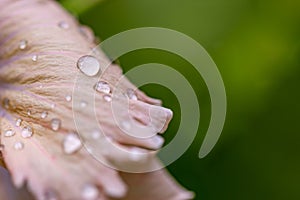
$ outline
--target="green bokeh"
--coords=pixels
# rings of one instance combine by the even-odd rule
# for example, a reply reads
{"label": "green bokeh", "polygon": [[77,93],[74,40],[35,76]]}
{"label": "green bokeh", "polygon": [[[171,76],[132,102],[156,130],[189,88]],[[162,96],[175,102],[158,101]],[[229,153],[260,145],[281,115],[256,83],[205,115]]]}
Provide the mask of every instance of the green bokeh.
{"label": "green bokeh", "polygon": [[[228,101],[228,110],[225,128],[217,145],[211,153],[202,160],[198,159],[198,152],[209,122],[210,112],[210,100],[206,86],[202,79],[187,62],[175,55],[158,50],[141,50],[130,53],[119,58],[123,68],[126,72],[133,67],[144,63],[155,62],[168,65],[180,71],[192,84],[200,102],[201,116],[200,126],[197,138],[187,152],[178,160],[168,167],[174,176],[187,188],[197,193],[197,199],[213,200],[217,199],[240,200],[266,199],[279,200],[286,199],[293,200],[300,199],[300,88],[300,1],[296,0],[213,0],[209,1],[199,0],[174,1],[148,0],[105,0],[78,16],[83,23],[90,25],[98,36],[103,40],[122,31],[133,28],[150,26],[170,28],[186,34],[196,40],[205,47],[215,61],[223,77],[226,88]],[[180,108],[173,93],[166,88],[156,85],[147,85],[142,88],[149,94],[163,99],[164,105],[174,110],[175,115],[169,129],[165,135],[167,141],[171,140],[178,127],[180,116]]]}

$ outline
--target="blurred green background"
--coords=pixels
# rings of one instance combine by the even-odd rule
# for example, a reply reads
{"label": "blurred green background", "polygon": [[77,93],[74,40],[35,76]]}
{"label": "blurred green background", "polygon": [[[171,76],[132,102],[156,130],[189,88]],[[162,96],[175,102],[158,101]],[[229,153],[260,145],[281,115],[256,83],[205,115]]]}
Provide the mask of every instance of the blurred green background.
{"label": "blurred green background", "polygon": [[[122,56],[119,60],[125,72],[137,65],[152,62],[162,63],[171,66],[179,71],[191,82],[199,99],[201,111],[201,121],[197,137],[193,144],[185,154],[168,168],[180,183],[197,194],[196,199],[213,200],[219,199],[242,200],[264,199],[280,200],[284,199],[295,200],[300,198],[300,80],[300,0],[207,0],[174,0],[170,1],[154,0],[106,0],[93,4],[88,4],[92,1],[71,1],[72,5],[66,4],[68,8],[76,12],[76,7],[79,20],[83,23],[91,26],[97,35],[103,40],[122,31],[134,28],[150,26],[170,28],[181,32],[191,37],[204,46],[216,63],[223,77],[227,93],[228,105],[227,119],[221,138],[211,153],[203,159],[198,159],[198,152],[209,123],[210,113],[210,100],[206,86],[202,79],[186,61],[173,54],[158,50],[140,50]],[[142,89],[152,96],[162,98],[165,106],[170,107],[175,113],[174,118],[165,136],[166,140],[170,141],[176,132],[180,121],[180,107],[173,93],[161,85],[145,85]]]}

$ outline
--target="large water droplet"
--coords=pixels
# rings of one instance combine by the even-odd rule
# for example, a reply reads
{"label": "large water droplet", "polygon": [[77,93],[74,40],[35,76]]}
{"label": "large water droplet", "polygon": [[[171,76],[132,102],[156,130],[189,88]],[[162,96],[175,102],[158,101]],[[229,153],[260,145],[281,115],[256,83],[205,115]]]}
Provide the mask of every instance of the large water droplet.
{"label": "large water droplet", "polygon": [[89,184],[87,184],[83,187],[82,192],[81,194],[83,199],[86,200],[93,200],[97,199],[98,195],[99,195],[99,191],[95,185]]}
{"label": "large water droplet", "polygon": [[95,88],[96,91],[101,92],[108,94],[109,94],[111,90],[109,85],[108,83],[103,81],[100,81],[96,83]]}
{"label": "large water droplet", "polygon": [[81,141],[78,136],[74,133],[68,133],[70,134],[66,135],[63,141],[63,149],[66,154],[72,154],[79,150],[80,149],[82,145]]}
{"label": "large water droplet", "polygon": [[22,119],[17,119],[16,122],[16,124],[14,124],[18,127],[20,127],[22,122]]}
{"label": "large water droplet", "polygon": [[38,59],[38,55],[33,55],[32,57],[32,61],[36,62]]}
{"label": "large water droplet", "polygon": [[4,133],[5,138],[6,137],[10,137],[15,135],[15,131],[10,129],[8,131],[7,129]]}
{"label": "large water droplet", "polygon": [[127,89],[126,93],[129,99],[136,100],[138,99],[134,90],[130,88],[128,89]]}
{"label": "large water droplet", "polygon": [[28,138],[32,136],[33,135],[33,131],[32,128],[27,126],[28,127],[24,127],[21,132],[21,136],[24,138]]}
{"label": "large water droplet", "polygon": [[61,120],[56,118],[55,118],[51,120],[51,129],[54,131],[58,131],[60,129],[61,125]]}
{"label": "large water droplet", "polygon": [[17,150],[22,150],[24,148],[24,144],[23,143],[19,141],[20,142],[16,142],[14,145],[14,149]]}
{"label": "large water droplet", "polygon": [[41,113],[41,118],[44,119],[48,116],[48,112],[44,111]]}
{"label": "large water droplet", "polygon": [[58,23],[58,26],[63,29],[68,29],[69,28],[69,24],[67,23],[68,22],[62,21]]}
{"label": "large water droplet", "polygon": [[27,40],[21,40],[19,43],[19,49],[24,50],[27,46],[28,43]]}
{"label": "large water droplet", "polygon": [[92,56],[88,55],[80,57],[77,63],[77,67],[81,70],[81,72],[88,76],[93,76],[97,75],[100,70],[100,64],[96,58]]}

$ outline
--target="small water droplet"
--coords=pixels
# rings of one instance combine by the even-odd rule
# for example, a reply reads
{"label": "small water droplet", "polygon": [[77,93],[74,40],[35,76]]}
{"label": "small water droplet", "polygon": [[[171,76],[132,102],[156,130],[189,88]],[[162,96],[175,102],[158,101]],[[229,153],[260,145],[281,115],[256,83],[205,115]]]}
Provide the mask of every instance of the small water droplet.
{"label": "small water droplet", "polygon": [[69,28],[69,24],[68,23],[64,21],[60,21],[58,24],[59,27],[63,29],[68,29]]}
{"label": "small water droplet", "polygon": [[111,102],[112,98],[111,95],[107,95],[109,94],[105,95],[104,94],[103,99],[107,102]]}
{"label": "small water droplet", "polygon": [[28,138],[32,136],[33,135],[33,131],[31,127],[27,126],[28,127],[24,127],[21,133],[21,136],[24,138]]}
{"label": "small water droplet", "polygon": [[10,129],[8,131],[7,129],[4,133],[5,138],[6,137],[10,137],[15,135],[15,131]]}
{"label": "small water droplet", "polygon": [[22,150],[24,148],[24,144],[23,143],[19,141],[20,142],[16,142],[14,145],[14,149],[17,150]]}
{"label": "small water droplet", "polygon": [[87,102],[85,101],[81,101],[80,103],[80,107],[84,108],[87,107]]}
{"label": "small water droplet", "polygon": [[77,63],[77,67],[81,70],[81,72],[88,76],[93,76],[97,75],[100,70],[100,64],[96,58],[92,56],[88,55],[80,57]]}
{"label": "small water droplet", "polygon": [[27,40],[21,40],[19,43],[19,49],[24,50],[27,46],[28,43]]}
{"label": "small water droplet", "polygon": [[31,116],[31,111],[29,109],[27,112],[28,117],[29,116]]}
{"label": "small water droplet", "polygon": [[96,83],[95,87],[94,87],[96,91],[101,92],[108,94],[109,94],[111,90],[109,85],[108,83],[103,81],[100,81]]}
{"label": "small water droplet", "polygon": [[128,89],[127,89],[126,93],[129,99],[136,100],[138,99],[134,90],[130,88]]}
{"label": "small water droplet", "polygon": [[66,135],[63,141],[63,149],[66,154],[72,154],[79,150],[81,148],[82,144],[78,136],[74,133],[68,133],[70,134]]}
{"label": "small water droplet", "polygon": [[51,129],[54,131],[58,131],[60,129],[61,125],[61,120],[56,118],[55,118],[51,120]]}
{"label": "small water droplet", "polygon": [[44,119],[48,116],[48,112],[44,111],[41,113],[41,118]]}
{"label": "small water droplet", "polygon": [[32,57],[32,61],[35,62],[38,60],[38,55],[33,55]]}
{"label": "small water droplet", "polygon": [[68,95],[65,97],[66,101],[70,102],[72,100],[72,96],[70,95]]}
{"label": "small water droplet", "polygon": [[20,127],[22,122],[22,119],[17,119],[16,122],[16,124],[14,124],[18,127]]}
{"label": "small water droplet", "polygon": [[83,199],[86,200],[93,200],[97,199],[97,198],[99,195],[99,191],[95,185],[89,184],[87,184],[83,187],[82,192],[81,194]]}

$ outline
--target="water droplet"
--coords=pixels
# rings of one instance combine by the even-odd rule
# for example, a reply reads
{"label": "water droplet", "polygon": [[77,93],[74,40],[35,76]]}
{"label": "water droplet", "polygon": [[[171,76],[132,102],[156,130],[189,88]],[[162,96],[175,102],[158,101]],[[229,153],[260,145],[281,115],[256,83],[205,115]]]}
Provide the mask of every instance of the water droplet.
{"label": "water droplet", "polygon": [[38,60],[38,55],[33,55],[32,57],[32,61],[35,62]]}
{"label": "water droplet", "polygon": [[84,108],[87,106],[87,102],[85,101],[81,101],[80,104],[81,107]]}
{"label": "water droplet", "polygon": [[127,89],[126,93],[129,99],[136,100],[138,99],[134,90],[130,88],[128,89]]}
{"label": "water droplet", "polygon": [[27,40],[21,40],[19,43],[19,49],[24,50],[27,46],[28,43]]}
{"label": "water droplet", "polygon": [[72,96],[68,95],[65,97],[66,101],[70,102],[72,100]]}
{"label": "water droplet", "polygon": [[77,63],[77,67],[81,70],[81,72],[88,76],[93,76],[97,75],[100,70],[100,64],[96,58],[92,56],[87,55],[85,56],[80,57]]}
{"label": "water droplet", "polygon": [[61,120],[56,118],[55,118],[51,120],[51,129],[54,131],[58,131],[60,129],[61,125]]}
{"label": "water droplet", "polygon": [[63,149],[66,154],[72,154],[79,150],[81,148],[82,144],[78,136],[74,133],[68,133],[70,134],[66,135],[63,141]]}
{"label": "water droplet", "polygon": [[89,184],[87,184],[83,187],[82,192],[81,194],[83,199],[88,200],[93,200],[97,199],[97,198],[99,195],[99,191],[95,185]]}
{"label": "water droplet", "polygon": [[103,99],[107,102],[111,102],[112,98],[111,95],[107,95],[109,94],[105,95],[104,94]]}
{"label": "water droplet", "polygon": [[22,122],[22,119],[17,119],[16,122],[16,124],[14,124],[18,127],[20,127]]}
{"label": "water droplet", "polygon": [[108,94],[109,94],[111,90],[109,85],[108,83],[103,81],[100,81],[96,83],[95,88],[96,91],[101,92]]}
{"label": "water droplet", "polygon": [[4,133],[5,138],[6,137],[10,137],[15,135],[15,131],[10,129],[8,131],[7,129]]}
{"label": "water droplet", "polygon": [[4,98],[3,103],[3,105],[5,109],[9,109],[10,101],[8,98]]}
{"label": "water droplet", "polygon": [[22,150],[24,148],[24,144],[21,142],[16,142],[14,145],[14,149],[17,150]]}
{"label": "water droplet", "polygon": [[32,136],[33,135],[33,131],[32,128],[27,126],[28,127],[24,127],[21,133],[21,136],[24,138],[28,138]]}
{"label": "water droplet", "polygon": [[69,28],[69,24],[67,23],[68,22],[62,21],[58,23],[58,26],[63,29],[68,29]]}
{"label": "water droplet", "polygon": [[41,118],[44,119],[48,116],[48,112],[44,111],[41,113]]}
{"label": "water droplet", "polygon": [[29,109],[27,112],[28,117],[29,116],[31,116],[31,111]]}

